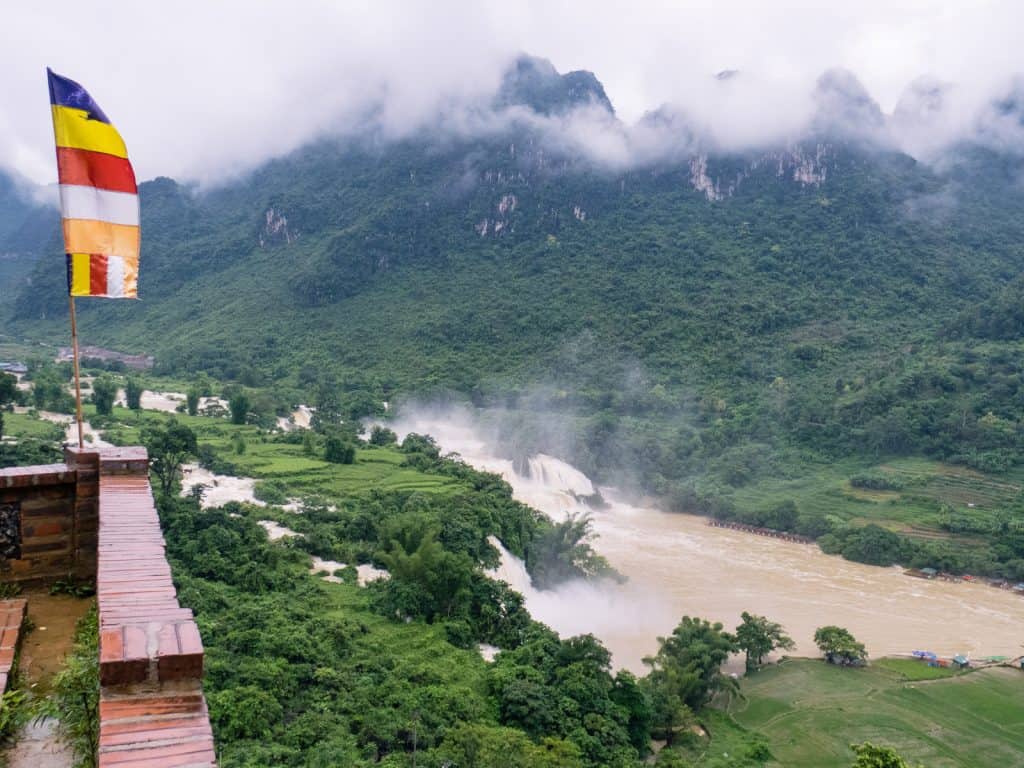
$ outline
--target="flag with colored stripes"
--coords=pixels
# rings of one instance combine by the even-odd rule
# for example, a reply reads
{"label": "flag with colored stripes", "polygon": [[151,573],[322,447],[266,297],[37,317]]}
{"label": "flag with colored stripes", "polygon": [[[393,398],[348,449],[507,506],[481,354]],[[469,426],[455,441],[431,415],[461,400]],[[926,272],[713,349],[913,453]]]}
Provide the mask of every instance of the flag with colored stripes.
{"label": "flag with colored stripes", "polygon": [[112,298],[136,298],[140,243],[139,206],[135,176],[122,138],[99,106],[82,86],[47,69],[55,139],[69,290],[71,296],[94,296]]}

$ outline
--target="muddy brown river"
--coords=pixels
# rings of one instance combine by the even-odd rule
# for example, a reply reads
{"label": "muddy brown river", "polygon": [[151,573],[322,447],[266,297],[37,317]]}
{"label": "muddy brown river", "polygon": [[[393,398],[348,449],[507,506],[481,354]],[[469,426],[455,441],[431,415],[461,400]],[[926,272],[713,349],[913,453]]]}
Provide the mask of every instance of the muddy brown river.
{"label": "muddy brown river", "polygon": [[[658,635],[668,634],[683,615],[700,616],[735,627],[743,610],[764,615],[782,624],[797,643],[796,655],[816,655],[812,639],[815,628],[831,623],[845,627],[864,643],[872,656],[903,654],[922,648],[946,657],[960,653],[976,657],[993,655],[1020,656],[1024,642],[1024,597],[984,585],[923,580],[904,575],[901,569],[866,566],[822,553],[818,547],[708,526],[706,518],[662,511],[617,498],[613,489],[600,489],[610,504],[592,512],[597,534],[595,549],[629,580],[626,584],[574,582],[549,591],[534,590],[521,563],[506,551],[498,575],[524,594],[530,614],[565,635],[590,632],[601,638],[614,655],[616,665],[642,672],[642,657],[655,651]],[[433,435],[444,450],[457,452],[472,466],[502,474],[511,484],[516,497],[557,519],[581,507],[573,494],[589,495],[595,489],[581,472],[554,457],[539,455],[531,459],[529,476],[516,473],[510,461],[499,459],[468,415],[435,413],[399,419],[393,426],[402,434],[411,431]]]}

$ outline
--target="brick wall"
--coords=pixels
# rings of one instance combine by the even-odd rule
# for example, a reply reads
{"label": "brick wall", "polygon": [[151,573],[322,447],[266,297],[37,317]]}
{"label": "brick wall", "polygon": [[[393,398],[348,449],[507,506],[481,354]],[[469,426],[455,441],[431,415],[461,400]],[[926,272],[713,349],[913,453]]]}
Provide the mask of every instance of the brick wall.
{"label": "brick wall", "polygon": [[98,454],[67,450],[65,464],[0,469],[0,509],[3,513],[7,533],[0,545],[0,580],[20,582],[35,581],[51,581],[72,576],[83,579],[95,578],[99,487]]}
{"label": "brick wall", "polygon": [[0,581],[52,581],[72,574],[81,579],[96,579],[100,637],[100,741],[97,759],[98,768],[214,768],[214,744],[202,686],[204,648],[192,612],[178,603],[148,476],[148,458],[144,448],[65,449],[65,463],[0,470]]}

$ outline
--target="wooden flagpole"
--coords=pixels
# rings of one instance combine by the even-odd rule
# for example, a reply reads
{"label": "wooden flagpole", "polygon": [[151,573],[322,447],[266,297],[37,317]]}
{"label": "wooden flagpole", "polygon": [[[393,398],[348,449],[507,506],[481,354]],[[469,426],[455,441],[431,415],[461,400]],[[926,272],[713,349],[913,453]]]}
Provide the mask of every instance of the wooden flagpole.
{"label": "wooden flagpole", "polygon": [[84,449],[82,405],[80,381],[79,350],[74,296],[69,293],[70,315],[73,355],[73,363],[76,403],[76,412],[78,443],[80,449]]}

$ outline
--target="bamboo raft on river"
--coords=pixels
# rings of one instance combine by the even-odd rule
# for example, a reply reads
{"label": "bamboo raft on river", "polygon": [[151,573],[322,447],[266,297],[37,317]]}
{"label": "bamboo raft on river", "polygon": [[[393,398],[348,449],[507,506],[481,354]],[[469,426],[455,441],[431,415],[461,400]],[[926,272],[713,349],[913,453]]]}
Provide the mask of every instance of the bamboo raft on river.
{"label": "bamboo raft on river", "polygon": [[708,526],[740,531],[796,543],[809,544],[815,543],[813,539],[809,537],[768,528],[738,523],[721,521],[712,519],[708,521]]}

